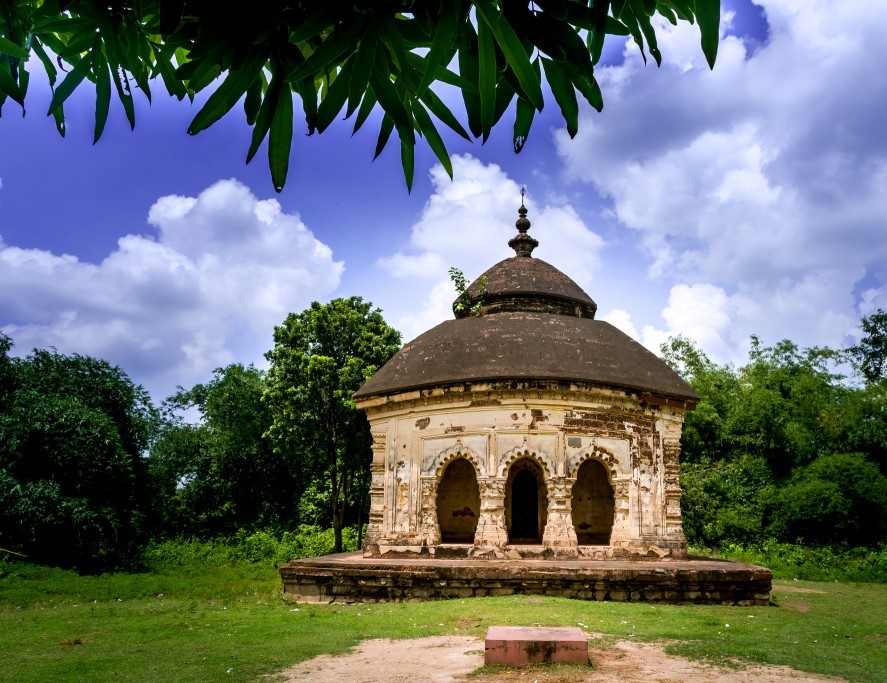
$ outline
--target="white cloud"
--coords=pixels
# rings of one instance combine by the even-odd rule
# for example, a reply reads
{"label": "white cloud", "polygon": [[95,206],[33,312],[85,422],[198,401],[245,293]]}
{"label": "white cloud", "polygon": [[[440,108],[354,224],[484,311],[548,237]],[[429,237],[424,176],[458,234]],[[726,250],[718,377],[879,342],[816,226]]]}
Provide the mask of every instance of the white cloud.
{"label": "white cloud", "polygon": [[[417,222],[413,225],[408,243],[392,255],[377,260],[377,266],[393,278],[410,278],[410,289],[401,291],[395,304],[385,306],[390,321],[403,332],[405,342],[453,315],[451,305],[457,293],[446,277],[450,266],[458,267],[471,280],[499,261],[515,254],[506,244],[517,233],[514,226],[521,198],[519,186],[497,164],[485,164],[468,154],[452,158],[455,180],[451,181],[441,166],[432,167],[431,174],[434,190]],[[541,243],[532,255],[552,263],[585,288],[589,285],[599,264],[599,255],[604,246],[602,238],[590,229],[569,204],[553,205],[536,201],[530,193],[526,201],[532,226],[529,232]]]}
{"label": "white cloud", "polygon": [[271,346],[271,332],[290,311],[299,311],[313,300],[326,298],[339,283],[344,264],[333,260],[331,249],[316,239],[296,214],[284,214],[276,200],[258,200],[247,187],[232,179],[215,183],[195,197],[168,196],[160,198],[149,210],[148,221],[156,228],[157,238],[132,233],[119,239],[117,249],[98,264],[85,263],[72,256],[0,244],[0,320],[21,354],[34,347],[56,346],[62,352],[94,355],[119,364],[161,400],[178,383],[185,385],[204,380],[212,368],[237,360],[256,360]]}
{"label": "white cloud", "polygon": [[743,359],[749,334],[758,333],[769,343],[788,336],[801,344],[843,344],[854,332],[856,319],[884,298],[887,257],[887,136],[883,135],[883,112],[887,103],[887,72],[880,66],[887,58],[885,1],[832,3],[826,1],[760,0],[770,26],[770,40],[751,53],[737,37],[722,38],[716,68],[710,72],[699,49],[696,27],[657,26],[664,62],[660,69],[645,67],[633,46],[627,46],[624,64],[598,70],[607,103],[603,114],[583,112],[578,136],[570,142],[564,130],[556,133],[556,143],[568,179],[593,184],[611,203],[616,218],[639,235],[653,287],[671,292],[661,320],[621,320],[622,325],[640,327],[643,342],[654,349],[666,334],[683,333],[698,340],[708,352],[724,361]]}

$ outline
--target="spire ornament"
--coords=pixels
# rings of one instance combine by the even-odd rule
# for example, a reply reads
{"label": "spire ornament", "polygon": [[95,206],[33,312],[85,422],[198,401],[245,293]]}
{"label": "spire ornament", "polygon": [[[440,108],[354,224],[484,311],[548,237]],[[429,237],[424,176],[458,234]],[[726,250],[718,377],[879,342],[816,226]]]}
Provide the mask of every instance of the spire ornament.
{"label": "spire ornament", "polygon": [[509,247],[515,250],[517,256],[524,257],[530,257],[533,250],[538,246],[539,242],[535,239],[527,234],[528,230],[532,224],[527,218],[527,209],[524,203],[524,198],[526,194],[526,188],[521,186],[521,205],[518,211],[519,217],[515,224],[518,231],[518,234],[508,242]]}

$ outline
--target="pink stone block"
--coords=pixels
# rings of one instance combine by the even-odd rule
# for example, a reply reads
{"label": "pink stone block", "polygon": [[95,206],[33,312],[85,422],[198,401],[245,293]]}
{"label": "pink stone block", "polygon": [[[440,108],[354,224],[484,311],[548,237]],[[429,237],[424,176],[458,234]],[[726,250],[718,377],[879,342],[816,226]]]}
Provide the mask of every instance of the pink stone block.
{"label": "pink stone block", "polygon": [[488,628],[485,645],[485,665],[524,666],[533,663],[559,663],[588,664],[588,644],[585,636],[579,628],[571,627],[517,627],[493,626]]}

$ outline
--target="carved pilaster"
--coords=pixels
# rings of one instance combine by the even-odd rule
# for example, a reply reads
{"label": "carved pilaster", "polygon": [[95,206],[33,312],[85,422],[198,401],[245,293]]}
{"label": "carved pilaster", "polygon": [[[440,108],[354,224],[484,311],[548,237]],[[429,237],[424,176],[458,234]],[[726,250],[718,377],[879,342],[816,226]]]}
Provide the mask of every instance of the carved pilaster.
{"label": "carved pilaster", "polygon": [[437,480],[433,477],[423,477],[420,479],[421,485],[421,509],[419,535],[427,546],[434,546],[440,544],[441,538],[436,506],[437,498]]}
{"label": "carved pilaster", "polygon": [[364,549],[367,554],[371,553],[373,548],[377,546],[381,535],[384,518],[384,491],[385,463],[387,444],[387,433],[382,431],[373,431],[372,436],[373,441],[372,448],[372,461],[370,466],[371,480],[369,492],[370,502],[370,508],[367,527],[364,540]]}
{"label": "carved pilaster", "polygon": [[505,520],[505,479],[498,479],[489,478],[479,480],[480,496],[481,500],[480,511],[474,543],[476,547],[504,547],[508,542],[508,535]]}
{"label": "carved pilaster", "polygon": [[577,548],[578,543],[572,521],[572,489],[575,479],[559,478],[549,482],[549,498],[547,518],[543,538],[543,545],[548,547],[563,548]]}

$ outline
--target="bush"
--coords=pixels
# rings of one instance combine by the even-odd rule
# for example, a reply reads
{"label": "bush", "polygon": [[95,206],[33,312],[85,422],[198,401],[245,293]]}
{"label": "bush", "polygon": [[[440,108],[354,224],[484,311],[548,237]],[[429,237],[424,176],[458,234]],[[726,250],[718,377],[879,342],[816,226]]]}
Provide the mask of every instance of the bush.
{"label": "bush", "polygon": [[[768,567],[773,571],[774,578],[784,580],[843,581],[887,583],[887,544],[876,548],[828,546],[814,547],[768,540],[761,544],[748,547],[736,544],[727,544],[714,553],[730,559]],[[706,551],[695,551],[707,555]]]}
{"label": "bush", "polygon": [[882,541],[887,533],[887,479],[874,464],[868,461],[862,453],[823,455],[809,465],[797,471],[788,484],[773,494],[766,508],[764,520],[769,535],[786,542],[796,541],[813,545],[828,545],[873,546]]}
{"label": "bush", "polygon": [[[330,554],[335,546],[333,530],[303,524],[294,531],[277,536],[267,531],[246,532],[242,530],[232,537],[211,540],[179,539],[151,543],[145,551],[145,563],[152,568],[167,566],[257,564],[268,566],[279,566],[293,559]],[[343,532],[343,545],[346,551],[357,550],[357,534],[355,528],[345,528]]]}

